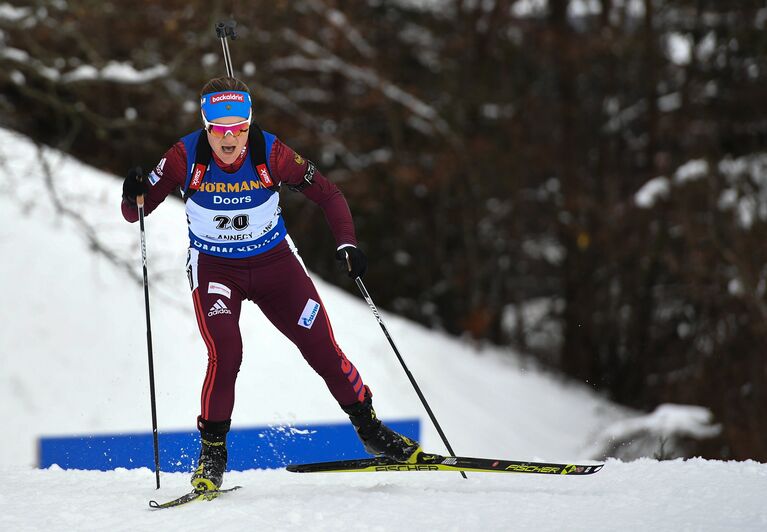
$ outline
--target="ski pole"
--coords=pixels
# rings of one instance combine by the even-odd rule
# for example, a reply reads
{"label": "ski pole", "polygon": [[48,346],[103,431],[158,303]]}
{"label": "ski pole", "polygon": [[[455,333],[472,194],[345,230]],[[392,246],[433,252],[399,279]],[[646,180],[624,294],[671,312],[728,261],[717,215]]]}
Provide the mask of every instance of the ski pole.
{"label": "ski pole", "polygon": [[236,22],[233,20],[218,22],[215,28],[217,37],[221,40],[227,76],[233,78],[234,74],[232,64],[231,57],[228,44],[227,37],[231,37],[232,41],[236,39]]}
{"label": "ski pole", "polygon": [[[406,364],[389,333],[373,301],[360,277],[356,276],[355,281],[362,295],[368,304],[378,322],[394,352],[423,405],[448,451],[452,457],[456,456],[451,446],[427,401],[416,381]],[[463,471],[459,471],[465,480],[467,477]],[[350,270],[352,269],[347,255],[347,263]]]}
{"label": "ski pole", "polygon": [[151,409],[153,434],[154,456],[156,483],[156,488],[160,489],[160,475],[159,452],[158,433],[156,407],[152,344],[148,280],[145,228],[144,219],[144,198],[142,194],[136,197],[139,216],[141,248],[143,273],[143,284],[145,303],[145,311],[147,331],[147,342],[149,374]]}

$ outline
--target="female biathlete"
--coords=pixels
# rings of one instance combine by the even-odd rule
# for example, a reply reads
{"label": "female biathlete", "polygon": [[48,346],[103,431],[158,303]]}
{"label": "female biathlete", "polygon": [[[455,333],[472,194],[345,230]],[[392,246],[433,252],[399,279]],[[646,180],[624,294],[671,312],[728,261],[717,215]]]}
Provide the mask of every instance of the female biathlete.
{"label": "female biathlete", "polygon": [[230,427],[236,379],[242,358],[242,343],[239,322],[241,304],[246,298],[258,305],[270,322],[295,344],[311,367],[322,377],[334,398],[348,415],[367,452],[405,462],[419,450],[418,443],[389,429],[377,418],[371,402],[372,393],[357,370],[336,343],[326,310],[285,228],[279,203],[280,185],[302,193],[321,207],[337,244],[336,257],[347,265],[351,278],[364,275],[368,261],[358,248],[352,217],[343,194],[309,162],[266,131],[261,130],[252,119],[252,107],[249,89],[240,79],[225,77],[209,80],[201,91],[202,128],[185,136],[173,145],[146,179],[137,169],[129,172],[123,186],[122,214],[131,223],[138,219],[136,196],[144,196],[146,214],[150,213],[178,186],[185,202],[190,241],[187,268],[197,322],[208,353],[208,364],[201,394],[201,411],[196,423],[201,435],[201,453],[191,481],[196,490],[214,490],[220,488],[227,461],[226,435]]}

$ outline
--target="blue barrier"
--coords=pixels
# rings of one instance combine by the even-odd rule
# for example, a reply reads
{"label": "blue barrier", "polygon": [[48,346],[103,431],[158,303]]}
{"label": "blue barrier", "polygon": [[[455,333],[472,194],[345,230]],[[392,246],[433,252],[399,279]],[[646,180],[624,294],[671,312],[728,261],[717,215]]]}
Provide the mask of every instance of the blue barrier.
{"label": "blue barrier", "polygon": [[[292,463],[361,458],[367,456],[350,423],[346,422],[311,425],[233,428],[228,435],[227,444],[229,454],[228,469],[237,471],[261,468],[280,468]],[[46,468],[55,464],[64,469],[111,470],[119,467],[131,469],[145,467],[154,469],[154,453],[151,433],[133,434],[85,435],[66,437],[40,437],[39,442],[39,468]],[[161,470],[165,472],[190,472],[196,463],[199,452],[199,435],[198,431],[184,432],[159,432],[160,462]],[[414,439],[420,438],[420,423],[418,419],[386,422],[394,430]]]}

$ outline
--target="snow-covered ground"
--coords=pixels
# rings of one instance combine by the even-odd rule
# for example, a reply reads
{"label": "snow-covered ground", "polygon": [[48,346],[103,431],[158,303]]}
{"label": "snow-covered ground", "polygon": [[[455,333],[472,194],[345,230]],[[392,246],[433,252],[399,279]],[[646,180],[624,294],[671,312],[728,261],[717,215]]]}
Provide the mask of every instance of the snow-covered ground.
{"label": "snow-covered ground", "polygon": [[[188,475],[164,473],[162,491],[153,491],[153,474],[147,470],[92,472],[34,469],[38,436],[147,431],[150,426],[143,295],[140,284],[138,226],[125,223],[119,213],[120,181],[52,150],[40,150],[24,137],[0,128],[0,238],[4,300],[0,316],[0,412],[8,430],[0,441],[0,471],[11,488],[0,493],[0,530],[186,529],[191,530],[332,529],[353,526],[365,529],[488,530],[766,529],[767,466],[757,463],[610,461],[603,471],[589,478],[472,474],[467,482],[455,474],[297,475],[278,470],[229,473],[224,484],[242,484],[246,488],[222,500],[157,513],[147,510],[148,498],[169,499],[188,489]],[[609,427],[633,414],[613,405],[583,387],[528,367],[518,355],[489,347],[482,351],[384,312],[386,324],[459,455],[559,461],[589,460]],[[206,361],[204,345],[197,332],[184,271],[186,227],[182,204],[168,200],[147,221],[159,430],[193,430]],[[346,419],[322,383],[288,341],[282,338],[253,305],[244,305],[241,320],[245,350],[233,419],[235,426],[340,421]],[[315,278],[340,344],[374,390],[377,410],[383,419],[420,417],[424,448],[438,452],[445,450],[365,302]],[[373,297],[388,287],[367,285]]]}
{"label": "snow-covered ground", "polygon": [[56,469],[29,471],[2,471],[7,488],[0,495],[0,510],[4,530],[133,530],[233,531],[237,530],[318,531],[360,530],[371,531],[559,531],[767,531],[767,465],[752,462],[730,463],[700,460],[657,462],[645,459],[629,463],[610,460],[602,471],[589,477],[486,474],[470,474],[467,481],[453,473],[404,473],[301,475],[276,470],[229,473],[225,485],[240,485],[244,488],[212,502],[196,502],[181,508],[150,510],[147,501],[172,499],[188,490],[188,476],[179,473],[165,476],[161,490],[154,490],[154,474],[146,469],[109,472],[73,472]]}

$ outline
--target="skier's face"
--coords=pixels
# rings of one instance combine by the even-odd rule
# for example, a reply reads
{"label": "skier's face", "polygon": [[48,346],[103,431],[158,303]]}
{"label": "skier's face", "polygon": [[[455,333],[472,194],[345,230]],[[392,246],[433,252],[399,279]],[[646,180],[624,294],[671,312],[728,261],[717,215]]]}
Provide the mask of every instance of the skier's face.
{"label": "skier's face", "polygon": [[[242,117],[234,116],[228,117],[221,117],[210,123],[206,130],[209,143],[215,154],[226,164],[230,164],[234,162],[247,144],[249,132],[247,129],[248,125]],[[239,124],[241,125],[233,127],[230,131],[225,128],[217,128],[216,125],[231,125]]]}

